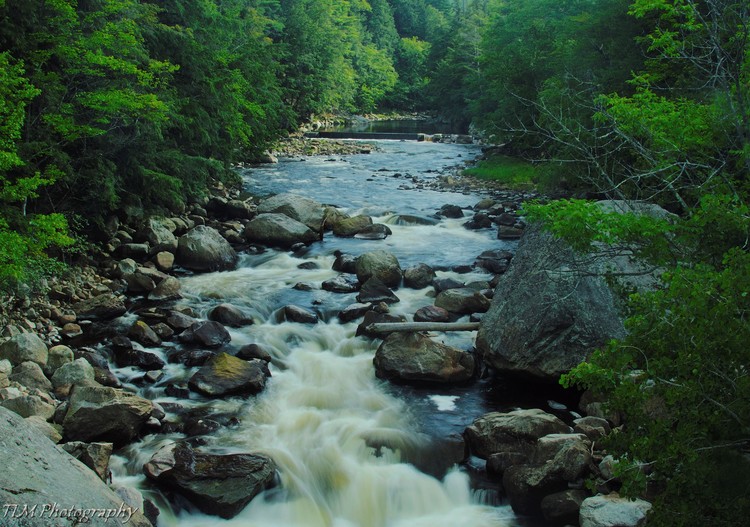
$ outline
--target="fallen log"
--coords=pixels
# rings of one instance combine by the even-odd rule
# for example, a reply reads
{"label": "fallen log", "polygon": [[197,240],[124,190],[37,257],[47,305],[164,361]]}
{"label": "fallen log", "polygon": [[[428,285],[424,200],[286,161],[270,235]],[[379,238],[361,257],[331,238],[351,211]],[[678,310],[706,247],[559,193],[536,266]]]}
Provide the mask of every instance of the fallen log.
{"label": "fallen log", "polygon": [[373,333],[409,332],[430,331],[439,331],[443,332],[450,331],[476,331],[479,327],[479,322],[398,322],[396,323],[373,323],[366,327],[366,331]]}

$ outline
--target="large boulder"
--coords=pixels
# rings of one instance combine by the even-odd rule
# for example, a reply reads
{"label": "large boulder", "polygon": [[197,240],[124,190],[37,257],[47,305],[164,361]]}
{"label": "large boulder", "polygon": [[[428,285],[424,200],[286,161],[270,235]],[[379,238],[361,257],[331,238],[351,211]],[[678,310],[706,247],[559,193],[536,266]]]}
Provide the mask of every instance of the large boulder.
{"label": "large boulder", "polygon": [[323,205],[308,198],[294,194],[288,193],[279,194],[263,201],[258,207],[258,213],[277,213],[285,215],[305,225],[319,237],[322,234],[326,211]]}
{"label": "large boulder", "polygon": [[110,292],[74,303],[72,308],[75,312],[78,320],[108,320],[113,319],[125,314],[126,310],[123,298]]}
{"label": "large boulder", "polygon": [[402,277],[402,271],[398,259],[392,254],[386,251],[380,250],[362,254],[357,258],[355,268],[358,279],[362,283],[373,277],[377,278],[389,287],[399,287]]}
{"label": "large boulder", "polygon": [[266,379],[269,374],[267,363],[257,359],[246,361],[225,353],[220,353],[208,360],[205,365],[192,376],[188,384],[190,389],[207,396],[216,397],[238,394],[257,394],[265,388]]}
{"label": "large boulder", "polygon": [[423,263],[421,263],[404,270],[403,277],[405,287],[416,289],[421,289],[430,286],[433,282],[437,275],[431,267]]}
{"label": "large boulder", "polygon": [[542,230],[541,226],[533,225],[528,228],[509,267],[496,288],[491,306],[482,319],[477,338],[477,348],[487,363],[498,371],[556,382],[559,376],[585,360],[592,350],[603,345],[610,339],[623,337],[625,333],[621,315],[614,295],[602,277],[590,275],[583,269],[574,269],[574,262],[582,260],[568,245]]}
{"label": "large boulder", "polygon": [[231,335],[221,323],[211,320],[209,321],[198,321],[194,323],[180,334],[179,339],[182,343],[198,345],[209,348],[218,348],[231,341]]}
{"label": "large boulder", "polygon": [[[3,453],[3,468],[0,472],[0,503],[5,504],[0,523],[2,527],[36,527],[40,525],[47,527],[69,527],[73,524],[70,515],[75,514],[82,523],[96,527],[103,527],[120,524],[132,527],[150,527],[151,523],[144,517],[143,513],[127,504],[98,477],[96,473],[74,458],[41,434],[29,423],[19,416],[0,407],[0,449]],[[91,514],[91,510],[111,511],[112,517],[107,519]],[[55,506],[70,512],[64,516],[52,514]],[[34,510],[36,514],[22,514],[23,508]],[[12,504],[19,504],[15,510]]]}
{"label": "large boulder", "polygon": [[35,363],[42,367],[47,366],[48,356],[48,349],[45,343],[36,334],[30,333],[21,333],[0,344],[0,359],[8,359],[13,366],[19,365],[24,362],[30,361]]}
{"label": "large boulder", "polygon": [[273,484],[276,471],[275,465],[271,459],[258,454],[245,453],[225,454],[221,455],[196,451],[188,442],[178,442],[166,446],[157,451],[143,468],[146,476],[159,484],[175,490],[187,498],[205,513],[220,516],[227,519],[235,516],[258,494]]}
{"label": "large boulder", "polygon": [[633,500],[621,497],[616,493],[605,495],[599,495],[588,498],[581,503],[579,522],[581,527],[636,527],[646,524],[646,516],[651,507],[649,502],[639,499]]}
{"label": "large boulder", "polygon": [[222,303],[211,309],[208,313],[208,319],[230,327],[240,327],[249,325],[253,323],[252,317],[246,314],[236,306],[228,303]]}
{"label": "large boulder", "polygon": [[435,306],[446,310],[451,313],[458,314],[469,314],[482,312],[486,312],[490,307],[491,303],[489,299],[479,292],[469,288],[453,288],[440,292],[435,299]]}
{"label": "large boulder", "polygon": [[172,220],[161,217],[150,217],[146,221],[141,233],[142,238],[149,243],[149,251],[152,255],[162,251],[166,251],[173,252],[177,249],[178,241],[174,234],[176,226]]}
{"label": "large boulder", "polygon": [[475,368],[475,360],[471,354],[434,341],[420,333],[399,333],[391,333],[379,347],[374,357],[373,362],[377,377],[405,383],[435,383],[439,384],[463,382],[469,380],[473,376]]}
{"label": "large boulder", "polygon": [[194,228],[179,238],[176,260],[179,265],[188,269],[196,271],[215,271],[233,269],[238,261],[238,257],[235,251],[216,229],[203,225]]}
{"label": "large boulder", "polygon": [[333,223],[333,231],[334,235],[342,237],[352,237],[358,233],[363,229],[373,224],[372,218],[364,215],[357,215],[357,216],[337,218]]}
{"label": "large boulder", "polygon": [[321,237],[303,223],[281,213],[262,213],[249,222],[244,231],[244,236],[247,241],[260,243],[273,246],[290,247],[298,243],[308,244],[316,241]]}
{"label": "large boulder", "polygon": [[76,385],[72,390],[67,411],[63,421],[64,436],[66,440],[91,441],[105,441],[121,445],[130,441],[137,437],[153,412],[153,404],[148,400],[131,393],[118,389],[94,385]]}

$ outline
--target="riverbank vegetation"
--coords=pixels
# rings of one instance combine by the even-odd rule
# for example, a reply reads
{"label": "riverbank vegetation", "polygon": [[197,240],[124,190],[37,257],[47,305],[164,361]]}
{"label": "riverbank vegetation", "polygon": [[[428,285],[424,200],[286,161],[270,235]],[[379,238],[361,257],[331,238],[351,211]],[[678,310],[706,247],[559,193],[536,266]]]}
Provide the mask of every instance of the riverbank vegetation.
{"label": "riverbank vegetation", "polygon": [[657,495],[654,525],[736,525],[749,514],[747,452],[750,445],[749,309],[750,169],[750,3],[738,0],[221,0],[0,0],[0,287],[8,290],[59,270],[49,254],[64,259],[82,250],[81,232],[94,237],[110,214],[180,208],[204,193],[210,181],[233,181],[232,163],[254,159],[272,143],[320,112],[432,111],[458,128],[472,124],[488,142],[504,145],[502,153],[524,159],[489,168],[513,181],[539,178],[536,167],[578,196],[650,201],[676,214],[671,221],[608,216],[586,202],[570,201],[527,210],[581,249],[597,241],[618,244],[663,269],[663,289],[631,296],[628,338],[611,344],[565,378],[565,383],[592,388],[606,395],[627,424],[610,446],[620,463],[625,492]]}

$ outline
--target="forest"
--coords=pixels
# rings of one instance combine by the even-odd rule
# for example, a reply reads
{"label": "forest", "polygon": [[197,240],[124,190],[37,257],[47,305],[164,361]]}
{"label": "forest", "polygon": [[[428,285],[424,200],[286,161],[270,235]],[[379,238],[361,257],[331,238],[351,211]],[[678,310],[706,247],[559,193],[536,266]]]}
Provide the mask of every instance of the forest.
{"label": "forest", "polygon": [[[0,284],[5,291],[32,284],[87,250],[88,238],[111,212],[129,208],[178,210],[205,190],[210,180],[232,181],[231,164],[251,159],[316,115],[380,112],[426,112],[460,128],[469,126],[488,143],[502,145],[505,153],[530,161],[544,173],[545,190],[569,199],[528,206],[527,213],[584,253],[603,242],[662,268],[663,289],[629,296],[628,337],[601,350],[563,379],[563,384],[601,391],[628,424],[607,446],[618,458],[624,494],[653,498],[652,525],[740,525],[750,513],[750,320],[750,2],[735,0],[0,0]],[[604,214],[589,199],[646,200],[674,214],[660,218]]]}

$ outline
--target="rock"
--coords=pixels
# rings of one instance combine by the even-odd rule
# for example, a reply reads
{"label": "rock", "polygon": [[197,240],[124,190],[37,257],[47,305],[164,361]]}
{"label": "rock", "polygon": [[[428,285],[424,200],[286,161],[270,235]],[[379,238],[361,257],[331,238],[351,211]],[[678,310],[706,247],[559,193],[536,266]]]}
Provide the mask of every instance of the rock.
{"label": "rock", "polygon": [[204,366],[190,378],[188,385],[190,389],[207,396],[216,397],[238,394],[255,394],[260,392],[265,388],[266,378],[270,375],[266,362],[259,360],[246,361],[225,353],[219,353],[206,362]]}
{"label": "rock", "polygon": [[375,310],[370,310],[365,313],[363,321],[357,326],[356,336],[365,336],[369,338],[381,338],[383,334],[377,333],[371,333],[367,331],[368,326],[374,323],[383,323],[404,322],[406,317],[393,315],[386,313],[382,313]]}
{"label": "rock", "polygon": [[467,222],[463,225],[465,229],[476,230],[490,228],[493,226],[492,221],[488,215],[483,213],[477,213],[473,215],[472,219]]}
{"label": "rock", "polygon": [[195,318],[185,314],[178,311],[170,311],[166,319],[166,324],[176,332],[181,332],[187,329],[197,322]]}
{"label": "rock", "polygon": [[72,308],[75,312],[79,320],[108,320],[113,319],[125,314],[126,310],[123,299],[113,294],[103,294],[73,304]]}
{"label": "rock", "polygon": [[218,348],[231,341],[231,336],[224,326],[218,322],[214,321],[197,321],[179,335],[179,340],[184,343],[193,344],[210,348]]}
{"label": "rock", "polygon": [[287,193],[283,193],[272,197],[263,201],[258,208],[258,213],[275,213],[282,214],[299,222],[305,225],[316,234],[316,238],[319,238],[323,231],[323,227],[325,216],[325,207],[313,200],[295,194]]}
{"label": "rock", "polygon": [[403,274],[404,286],[415,289],[422,289],[431,285],[436,277],[435,271],[429,266],[423,263],[415,266],[412,266],[406,269]]}
{"label": "rock", "polygon": [[356,298],[359,303],[372,303],[376,304],[382,302],[388,303],[388,304],[401,302],[400,300],[382,281],[375,277],[371,277],[363,283]]}
{"label": "rock", "polygon": [[174,252],[165,251],[157,252],[152,260],[160,271],[165,272],[171,271],[174,265],[175,261],[175,257]]}
{"label": "rock", "polygon": [[105,483],[109,478],[109,461],[113,451],[113,444],[104,442],[87,443],[78,441],[72,441],[61,445],[64,451],[80,461],[96,473]]}
{"label": "rock", "polygon": [[236,357],[246,361],[250,361],[253,359],[259,359],[266,362],[272,362],[272,357],[270,353],[258,344],[253,343],[244,346],[236,353]]}
{"label": "rock", "polygon": [[215,356],[216,352],[204,349],[190,349],[186,350],[180,350],[170,353],[167,360],[171,363],[180,363],[190,368],[197,366],[203,366],[207,361]]}
{"label": "rock", "polygon": [[147,293],[155,289],[156,284],[153,278],[146,274],[137,271],[133,273],[125,273],[122,277],[127,284],[127,292],[131,294],[136,294]]}
{"label": "rock", "polygon": [[358,239],[373,240],[382,240],[393,234],[391,229],[387,225],[381,224],[375,224],[364,227],[353,236]]}
{"label": "rock", "polygon": [[207,209],[217,216],[223,218],[236,219],[250,219],[256,215],[257,207],[250,201],[245,201],[236,199],[228,200],[221,198],[214,197],[207,203]]}
{"label": "rock", "polygon": [[443,291],[438,294],[435,300],[435,306],[455,314],[468,314],[480,312],[486,312],[490,307],[490,300],[480,293],[469,288],[456,288]]}
{"label": "rock", "polygon": [[443,205],[437,215],[447,218],[451,218],[455,219],[464,217],[464,214],[462,208],[456,205],[445,204],[447,205]]}
{"label": "rock", "polygon": [[470,354],[434,341],[421,333],[393,333],[387,336],[376,352],[373,362],[377,377],[407,383],[436,383],[440,384],[464,382],[468,380],[473,376],[475,367],[474,357]]}
{"label": "rock", "polygon": [[372,225],[372,219],[368,216],[359,215],[351,217],[342,217],[335,220],[332,227],[333,232],[335,236],[344,237],[352,237],[368,226]]}
{"label": "rock", "polygon": [[116,254],[123,258],[131,258],[138,261],[144,261],[150,255],[150,248],[148,243],[123,243],[116,249]]}
{"label": "rock", "polygon": [[178,491],[205,513],[217,515],[227,519],[235,516],[258,494],[273,484],[276,469],[272,460],[262,455],[244,453],[219,455],[195,451],[188,442],[179,442],[164,447],[156,452],[144,467],[145,475],[159,484]]}
{"label": "rock", "polygon": [[151,327],[142,320],[137,320],[131,327],[128,332],[128,337],[147,347],[155,347],[161,345],[161,340]]}
{"label": "rock", "polygon": [[611,291],[601,277],[583,275],[569,267],[570,263],[580,258],[567,246],[535,225],[528,229],[508,270],[503,276],[495,292],[491,307],[483,319],[477,336],[477,347],[487,363],[500,372],[511,373],[557,382],[558,377],[586,359],[590,351],[603,345],[612,338],[622,338],[625,334],[621,314]]}
{"label": "rock", "polygon": [[417,310],[413,317],[415,322],[449,322],[452,318],[450,312],[443,308],[434,306],[426,306]]}
{"label": "rock", "polygon": [[55,389],[65,386],[80,384],[90,384],[95,383],[95,374],[93,366],[84,358],[80,358],[70,363],[66,363],[56,370],[52,377],[52,384]]}
{"label": "rock", "polygon": [[609,422],[605,419],[599,417],[588,416],[574,420],[574,432],[584,434],[593,441],[598,440],[607,435],[611,432],[611,428]]}
{"label": "rock", "polygon": [[68,409],[63,422],[64,437],[68,440],[113,442],[117,445],[125,444],[138,436],[153,412],[153,404],[148,400],[131,393],[118,389],[108,387],[91,385],[76,385],[71,392]]}
{"label": "rock", "polygon": [[158,217],[152,217],[147,219],[144,227],[140,234],[142,238],[148,242],[150,248],[149,250],[150,254],[155,254],[161,251],[165,251],[174,252],[177,248],[178,243],[177,239],[173,234],[176,229],[175,225],[170,219]]}
{"label": "rock", "polygon": [[433,286],[437,295],[444,291],[451,289],[459,289],[465,287],[464,283],[455,279],[451,278],[438,278],[433,281]]}
{"label": "rock", "polygon": [[288,321],[309,324],[316,324],[319,320],[317,314],[298,306],[288,305],[283,308],[283,313],[284,319]]}
{"label": "rock", "polygon": [[585,499],[581,505],[579,519],[580,527],[634,527],[646,524],[646,515],[652,506],[649,502],[639,499],[632,500],[620,497],[616,492],[608,495],[598,495]]}
{"label": "rock", "polygon": [[134,348],[131,341],[127,338],[123,337],[115,337],[112,341],[112,348],[114,356],[114,360],[118,367],[124,367],[133,366],[146,371],[161,370],[165,365],[164,361],[158,355],[138,349]]}
{"label": "rock", "polygon": [[233,269],[236,265],[238,258],[237,254],[216,229],[203,225],[194,228],[179,238],[176,259],[178,264],[188,269],[196,271],[216,271]]}
{"label": "rock", "polygon": [[489,250],[482,253],[477,257],[475,263],[477,267],[482,268],[491,273],[498,274],[506,273],[513,255],[510,252],[502,250]]}
{"label": "rock", "polygon": [[33,415],[25,418],[24,420],[29,426],[36,430],[37,433],[49,439],[56,444],[62,440],[61,427],[58,425],[54,425],[48,422],[44,417],[37,415]]}
{"label": "rock", "polygon": [[352,274],[356,274],[356,265],[357,257],[337,251],[335,254],[336,258],[332,266],[332,270],[344,273]]}
{"label": "rock", "polygon": [[520,228],[501,225],[498,228],[497,238],[501,240],[513,240],[520,239],[524,233],[524,230]]}
{"label": "rock", "polygon": [[322,283],[322,289],[328,291],[338,293],[350,293],[358,291],[360,289],[360,285],[358,281],[350,276],[340,275]]}
{"label": "rock", "polygon": [[217,322],[229,327],[241,327],[249,325],[253,323],[253,318],[244,313],[237,307],[228,303],[223,303],[216,306],[209,311],[207,316],[209,320]]}
{"label": "rock", "polygon": [[[82,514],[85,509],[112,510],[117,516],[108,521],[93,519],[89,524],[103,527],[110,524],[122,524],[131,527],[150,527],[151,523],[138,511],[125,504],[95,473],[44,437],[32,426],[19,416],[0,408],[0,446],[3,452],[3,469],[0,473],[0,504],[21,504],[17,512],[21,513],[21,506],[36,507],[40,514],[47,508],[49,514],[54,505]],[[42,524],[39,517],[25,516],[15,518],[8,523],[10,509],[5,509],[5,520],[0,520],[0,524],[15,527],[37,527]],[[71,518],[49,515],[44,517],[44,527],[71,527]]]}
{"label": "rock", "polygon": [[372,308],[372,303],[356,303],[350,305],[346,307],[338,313],[338,317],[340,321],[344,323],[352,321],[362,317]]}
{"label": "rock", "polygon": [[355,267],[358,280],[363,283],[373,277],[377,278],[389,287],[399,287],[402,277],[402,272],[397,258],[393,254],[380,250],[362,254],[357,258]]}
{"label": "rock", "polygon": [[545,496],[541,502],[541,508],[543,516],[547,521],[556,525],[573,525],[578,523],[579,513],[580,507],[582,503],[588,496],[587,491],[570,489]]}
{"label": "rock", "polygon": [[266,245],[288,248],[299,243],[308,244],[317,241],[321,236],[304,224],[283,214],[275,213],[266,213],[256,216],[246,227],[243,234],[247,241],[259,243]]}
{"label": "rock", "polygon": [[181,298],[180,289],[181,291],[181,282],[176,277],[168,276],[160,282],[158,284],[148,295],[148,300],[155,302],[160,302],[177,299]]}
{"label": "rock", "polygon": [[[0,374],[2,374],[9,375],[12,371],[13,366],[11,362],[7,359],[1,359],[0,362]],[[71,359],[72,361],[72,356]]]}
{"label": "rock", "polygon": [[486,459],[492,454],[503,452],[516,452],[530,457],[539,438],[549,434],[562,434],[570,432],[571,428],[558,418],[539,409],[524,409],[505,413],[493,412],[484,415],[478,418],[464,432],[473,455]]}
{"label": "rock", "polygon": [[16,366],[24,362],[31,361],[42,367],[46,367],[48,360],[48,349],[45,343],[35,333],[21,333],[0,344],[0,359],[8,359],[12,365]]}
{"label": "rock", "polygon": [[21,396],[6,399],[2,401],[1,405],[5,408],[25,418],[33,416],[38,416],[46,421],[52,418],[55,413],[55,406],[45,401],[40,397],[35,395],[19,395]]}
{"label": "rock", "polygon": [[42,369],[36,362],[26,361],[14,367],[12,373],[9,377],[10,382],[16,382],[29,389],[38,389],[44,392],[51,392],[53,388],[51,383],[44,374]]}
{"label": "rock", "polygon": [[61,330],[60,334],[67,338],[73,338],[82,335],[83,333],[81,326],[75,323],[66,323]]}

